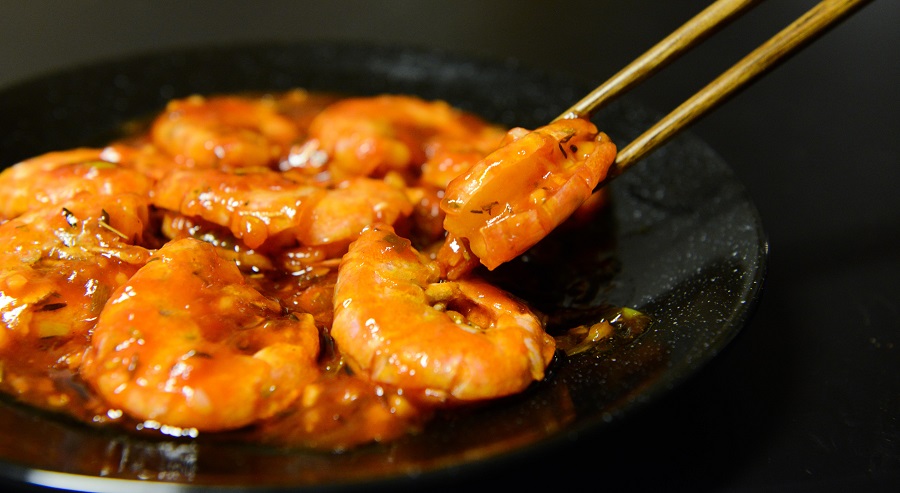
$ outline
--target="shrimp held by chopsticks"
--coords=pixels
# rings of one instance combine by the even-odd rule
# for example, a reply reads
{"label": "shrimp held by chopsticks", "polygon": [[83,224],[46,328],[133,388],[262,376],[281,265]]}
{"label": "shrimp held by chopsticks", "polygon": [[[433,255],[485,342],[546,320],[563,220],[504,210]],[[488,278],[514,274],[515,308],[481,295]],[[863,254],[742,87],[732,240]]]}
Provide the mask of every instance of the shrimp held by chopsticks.
{"label": "shrimp held by chopsticks", "polygon": [[472,253],[490,270],[526,251],[564,221],[588,199],[615,159],[616,146],[605,133],[599,132],[594,124],[584,119],[563,119],[529,132],[520,128],[510,130],[506,143],[448,184],[441,206],[446,215],[444,226],[451,240],[464,239]]}

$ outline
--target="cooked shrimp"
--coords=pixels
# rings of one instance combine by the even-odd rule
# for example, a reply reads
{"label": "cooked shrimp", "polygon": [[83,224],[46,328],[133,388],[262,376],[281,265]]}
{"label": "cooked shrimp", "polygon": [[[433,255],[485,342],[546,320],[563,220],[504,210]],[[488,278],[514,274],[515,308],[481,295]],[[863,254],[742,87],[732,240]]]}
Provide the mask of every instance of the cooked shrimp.
{"label": "cooked shrimp", "polygon": [[419,391],[438,399],[477,400],[503,396],[521,391],[536,380],[540,380],[555,351],[555,341],[544,330],[538,318],[523,305],[499,289],[479,280],[470,279],[453,282],[440,282],[440,269],[387,227],[366,229],[351,246],[341,263],[334,293],[334,320],[331,333],[337,346],[352,369],[374,381],[399,386],[410,391]]}
{"label": "cooked shrimp", "polygon": [[170,102],[163,113],[154,120],[150,132],[153,143],[173,156],[187,167],[206,168],[222,168],[268,166],[277,163],[279,157],[286,153],[299,134],[297,127],[290,119],[278,113],[272,100],[261,98],[245,98],[234,96],[217,96],[211,97],[193,96]]}
{"label": "cooked shrimp", "polygon": [[11,219],[29,210],[38,209],[50,204],[58,204],[71,199],[80,193],[90,193],[96,196],[116,194],[126,192],[147,196],[152,186],[152,180],[140,172],[103,158],[103,149],[87,148],[78,148],[73,150],[49,152],[20,162],[0,172],[0,218]]}
{"label": "cooked shrimp", "polygon": [[332,171],[340,179],[347,176],[379,176],[391,170],[406,171],[412,166],[419,166],[428,159],[427,147],[436,141],[465,143],[466,148],[485,148],[488,153],[500,142],[503,134],[499,129],[453,107],[443,101],[426,101],[412,96],[392,95],[382,95],[371,97],[349,98],[334,103],[317,115],[310,124],[309,136],[328,157]]}
{"label": "cooked shrimp", "polygon": [[[1,353],[14,341],[32,348],[27,357],[53,366],[58,360],[66,366],[76,366],[80,351],[87,343],[86,339],[110,293],[122,284],[149,259],[149,251],[138,245],[148,221],[147,201],[131,193],[113,196],[90,197],[80,196],[74,200],[26,213],[0,226],[0,343]],[[37,351],[38,341],[43,341],[45,351]]]}
{"label": "cooked shrimp", "polygon": [[303,244],[312,246],[330,244],[346,247],[367,226],[377,223],[392,225],[398,220],[409,216],[413,210],[413,204],[401,188],[381,180],[365,178],[355,178],[341,183],[335,188],[330,190],[311,208],[306,225],[298,230],[298,238]]}
{"label": "cooked shrimp", "polygon": [[287,179],[279,173],[265,168],[256,168],[234,173],[217,170],[181,170],[172,172],[158,182],[154,190],[153,205],[189,216],[196,216],[227,228],[251,249],[259,248],[267,240],[287,231],[292,232],[303,223],[307,211],[324,196],[325,191],[318,187]]}
{"label": "cooked shrimp", "polygon": [[450,183],[441,204],[446,214],[444,226],[451,239],[464,239],[472,251],[488,269],[492,269],[524,252],[548,234],[591,196],[594,188],[605,176],[616,155],[616,147],[605,133],[599,132],[594,124],[584,119],[567,119],[557,121],[530,132],[520,128],[509,130],[508,142]]}
{"label": "cooked shrimp", "polygon": [[343,251],[365,226],[379,220],[390,224],[410,214],[413,206],[403,191],[380,180],[364,178],[353,179],[342,183],[336,188],[327,190],[318,186],[296,182],[268,169],[255,169],[234,173],[212,170],[186,170],[171,173],[157,184],[153,201],[156,206],[190,216],[197,216],[216,224],[227,227],[251,249],[260,247],[271,238],[278,237],[279,241],[298,240],[308,246],[333,245],[337,251]]}
{"label": "cooked shrimp", "polygon": [[125,284],[115,291],[100,316],[81,370],[85,379],[112,405],[139,419],[155,421],[164,425],[206,431],[233,429],[276,414],[290,404],[317,375],[318,332],[309,314],[283,314],[280,306],[246,284],[236,265],[218,256],[212,246],[202,241],[188,238],[169,242]]}

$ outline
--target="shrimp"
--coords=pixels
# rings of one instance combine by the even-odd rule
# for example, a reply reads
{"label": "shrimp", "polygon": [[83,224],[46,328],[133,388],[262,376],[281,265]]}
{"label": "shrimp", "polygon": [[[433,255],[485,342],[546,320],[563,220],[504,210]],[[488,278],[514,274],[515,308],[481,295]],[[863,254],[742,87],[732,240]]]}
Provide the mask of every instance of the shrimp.
{"label": "shrimp", "polygon": [[213,246],[190,237],[167,243],[126,283],[115,291],[99,317],[81,371],[82,376],[108,402],[134,417],[176,427],[208,431],[235,429],[274,415],[287,407],[317,375],[318,332],[309,314],[283,314],[280,305],[249,286],[233,263],[218,256]]}
{"label": "shrimp", "polygon": [[366,227],[375,223],[393,224],[402,218],[409,217],[413,210],[414,205],[402,189],[402,185],[396,186],[381,180],[365,178],[353,178],[328,191],[311,209],[307,225],[298,231],[298,238],[303,244],[312,246],[330,244],[346,247]]}
{"label": "shrimp", "polygon": [[[70,201],[25,213],[0,226],[0,353],[16,343],[32,348],[33,354],[28,356],[49,366],[61,361],[67,366],[76,366],[87,337],[111,292],[130,278],[149,258],[149,251],[139,245],[148,221],[147,201],[133,193],[100,197],[80,196]],[[40,343],[46,350],[34,351]]]}
{"label": "shrimp", "polygon": [[440,206],[445,211],[444,227],[448,234],[448,241],[464,241],[481,263],[490,270],[526,251],[566,219],[591,196],[594,188],[604,178],[616,155],[616,146],[605,133],[599,132],[594,124],[584,119],[563,119],[532,131],[516,128],[509,131],[508,141],[448,185]]}
{"label": "shrimp", "polygon": [[452,282],[440,282],[440,269],[388,227],[374,227],[363,231],[342,260],[334,290],[334,318],[331,334],[350,368],[376,382],[399,386],[441,400],[473,401],[509,395],[523,390],[534,381],[541,379],[555,352],[555,340],[545,332],[539,319],[527,307],[496,287],[474,278]]}
{"label": "shrimp", "polygon": [[127,192],[148,196],[153,183],[150,178],[139,172],[104,158],[103,149],[89,148],[78,148],[70,150],[49,152],[20,162],[0,172],[0,218],[10,219],[30,210],[41,208],[49,204],[60,204],[82,193],[90,193],[96,196],[117,194]]}
{"label": "shrimp", "polygon": [[278,241],[297,240],[306,245],[333,245],[336,250],[343,251],[364,227],[375,221],[384,221],[390,224],[411,213],[413,206],[403,191],[380,180],[360,178],[341,183],[337,188],[329,189],[290,180],[279,173],[268,169],[253,169],[235,173],[213,170],[185,170],[171,173],[157,184],[153,201],[156,206],[190,216],[197,216],[216,224],[227,227],[251,249],[259,248],[272,237]]}
{"label": "shrimp", "polygon": [[277,162],[299,136],[299,130],[291,120],[278,112],[273,101],[264,98],[254,99],[231,96],[221,96],[205,97],[197,95],[183,99],[171,101],[163,112],[152,123],[150,134],[153,143],[171,155],[184,166],[196,168],[223,168],[269,166]]}
{"label": "shrimp", "polygon": [[265,168],[255,168],[233,173],[217,170],[181,170],[171,172],[155,185],[153,199],[153,205],[189,216],[196,216],[218,225],[226,227],[251,249],[259,248],[267,240],[287,231],[293,231],[302,224],[308,209],[324,196],[325,191],[319,187],[290,180],[279,173]]}
{"label": "shrimp", "polygon": [[391,170],[404,172],[425,162],[429,157],[429,147],[441,141],[446,148],[451,141],[467,147],[491,150],[501,141],[503,133],[498,127],[490,125],[441,101],[426,101],[412,96],[382,95],[372,97],[348,98],[330,105],[315,117],[309,125],[309,138],[328,156],[333,174],[340,180],[348,176],[380,176]]}

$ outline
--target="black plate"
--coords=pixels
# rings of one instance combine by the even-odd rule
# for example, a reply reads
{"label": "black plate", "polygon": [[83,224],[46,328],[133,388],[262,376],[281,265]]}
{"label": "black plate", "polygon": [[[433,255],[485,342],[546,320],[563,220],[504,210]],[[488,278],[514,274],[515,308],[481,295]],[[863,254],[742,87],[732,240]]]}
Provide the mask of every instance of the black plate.
{"label": "black plate", "polygon": [[[540,248],[566,253],[547,265],[535,254],[529,266],[538,282],[520,284],[524,293],[567,316],[575,307],[611,305],[635,308],[655,320],[650,330],[634,342],[557,360],[546,380],[518,396],[437,420],[420,435],[340,454],[237,444],[203,437],[195,440],[150,440],[110,431],[100,431],[5,400],[0,401],[0,471],[9,480],[87,491],[126,491],[139,480],[153,491],[198,490],[214,485],[266,490],[399,485],[423,481],[450,470],[460,472],[562,443],[586,431],[599,431],[677,387],[727,345],[746,323],[761,295],[768,245],[756,210],[726,164],[706,145],[686,133],[611,183],[612,206],[607,215],[573,238],[560,233]],[[509,61],[498,63],[409,48],[327,44],[272,44],[188,50],[147,55],[85,67],[29,81],[0,92],[0,162],[4,167],[41,152],[103,143],[114,137],[121,124],[161,109],[167,100],[192,94],[303,88],[352,94],[407,93],[444,100],[501,124],[533,127],[546,123],[592,88],[569,79],[537,72]],[[615,140],[623,145],[654,121],[654,116],[626,99],[606,108],[595,122]],[[583,320],[591,310],[575,310]]]}

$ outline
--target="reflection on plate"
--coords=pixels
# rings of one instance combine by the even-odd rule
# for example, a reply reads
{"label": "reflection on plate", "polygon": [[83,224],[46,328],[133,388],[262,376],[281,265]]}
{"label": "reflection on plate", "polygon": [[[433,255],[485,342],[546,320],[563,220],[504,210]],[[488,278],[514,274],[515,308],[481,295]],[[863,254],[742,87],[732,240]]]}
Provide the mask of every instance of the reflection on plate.
{"label": "reflection on plate", "polygon": [[[768,246],[756,211],[726,164],[705,145],[685,134],[610,184],[612,206],[605,217],[574,236],[561,232],[539,247],[553,256],[532,255],[533,283],[518,283],[522,296],[541,299],[544,308],[563,318],[573,312],[589,323],[591,314],[606,305],[636,308],[655,320],[649,331],[633,342],[581,353],[557,362],[546,379],[520,395],[437,419],[422,434],[339,454],[237,444],[217,437],[154,440],[94,429],[19,405],[7,398],[0,400],[0,471],[6,478],[28,483],[88,491],[119,491],[134,487],[136,479],[152,491],[188,491],[218,485],[293,489],[306,486],[358,486],[396,484],[420,480],[437,471],[485,463],[545,446],[587,430],[600,430],[675,388],[721,350],[745,325],[761,292]],[[535,127],[551,120],[591,88],[507,62],[503,64],[405,48],[326,44],[284,44],[190,50],[143,56],[81,68],[23,83],[0,92],[0,164],[6,166],[42,152],[85,145],[99,145],[113,138],[122,123],[160,110],[167,100],[192,94],[301,88],[350,94],[407,93],[445,101],[507,126]],[[653,116],[625,100],[611,105],[594,121],[618,143],[627,142],[653,121]]]}

